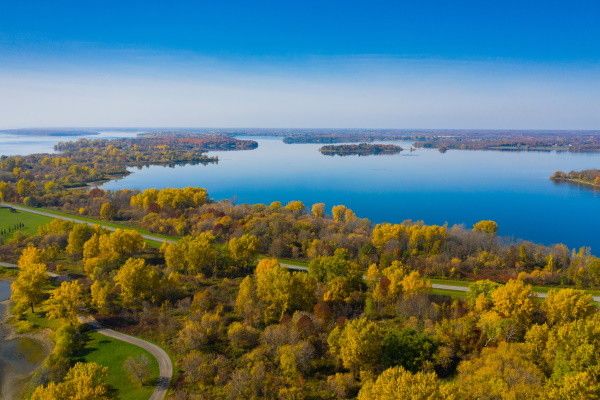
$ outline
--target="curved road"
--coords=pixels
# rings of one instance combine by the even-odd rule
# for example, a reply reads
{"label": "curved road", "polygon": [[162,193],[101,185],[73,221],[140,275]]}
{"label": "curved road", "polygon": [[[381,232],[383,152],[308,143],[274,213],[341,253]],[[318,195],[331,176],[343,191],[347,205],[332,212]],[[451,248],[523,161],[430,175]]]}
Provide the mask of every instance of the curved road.
{"label": "curved road", "polygon": [[171,380],[173,375],[173,366],[170,358],[164,350],[158,346],[142,339],[132,336],[104,327],[92,316],[78,318],[82,323],[86,323],[99,333],[106,336],[137,346],[144,349],[154,356],[158,362],[159,368],[159,376],[156,386],[156,388],[148,400],[164,400]]}
{"label": "curved road", "polygon": [[[0,202],[0,207],[12,208],[16,210],[39,215],[71,222],[85,224],[91,226],[95,226],[97,225],[105,229],[110,231],[114,231],[118,229],[129,229],[126,227],[122,227],[117,228],[103,224],[100,222],[95,222],[87,221],[74,217],[70,217],[32,208],[25,207],[18,205]],[[165,242],[172,243],[176,242],[174,240],[158,236],[147,234],[139,233],[143,238],[149,240],[163,243]]]}
{"label": "curved road", "polygon": [[[64,220],[77,223],[82,223],[94,226],[94,225],[98,225],[105,229],[112,231],[116,230],[117,228],[105,225],[100,222],[90,222],[79,219],[56,214],[49,212],[24,207],[7,203],[0,203],[0,206],[11,207],[17,210]],[[464,292],[469,290],[469,286],[463,286],[443,284],[436,284],[432,284],[432,288]],[[175,240],[153,235],[140,233],[143,238],[162,243],[174,243]],[[280,262],[281,266],[289,270],[300,271],[308,271],[307,267]],[[534,292],[536,297],[545,298],[548,294],[541,292]],[[593,296],[593,300],[600,303],[600,296]]]}
{"label": "curved road", "polygon": [[[469,286],[462,286],[446,284],[442,284],[432,283],[431,287],[434,289],[451,290],[449,291],[469,292]],[[308,268],[307,267],[290,264],[280,262],[281,266],[289,270],[296,271],[300,271],[307,272]],[[540,298],[547,298],[547,293],[543,292],[533,292],[533,296]],[[600,296],[592,296],[593,301],[600,303]]]}
{"label": "curved road", "polygon": [[[85,317],[81,316],[79,318],[80,322],[87,324],[99,333],[106,336],[137,346],[146,350],[157,360],[159,368],[159,377],[157,381],[156,388],[148,400],[164,400],[171,380],[173,375],[173,366],[170,358],[166,352],[161,348],[154,344],[137,337],[131,336],[102,326],[94,317],[90,316]],[[4,262],[0,262],[0,267],[11,268],[19,268],[14,264]],[[52,276],[59,276],[53,273]]]}

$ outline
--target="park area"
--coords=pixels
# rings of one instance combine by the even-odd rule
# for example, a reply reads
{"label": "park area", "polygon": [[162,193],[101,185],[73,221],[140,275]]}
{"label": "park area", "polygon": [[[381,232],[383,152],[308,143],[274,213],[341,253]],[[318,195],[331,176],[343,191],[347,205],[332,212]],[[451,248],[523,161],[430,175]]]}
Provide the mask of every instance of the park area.
{"label": "park area", "polygon": [[6,208],[0,208],[0,239],[8,239],[13,236],[16,232],[20,232],[26,235],[32,234],[36,232],[38,227],[51,221],[53,218],[48,217]]}

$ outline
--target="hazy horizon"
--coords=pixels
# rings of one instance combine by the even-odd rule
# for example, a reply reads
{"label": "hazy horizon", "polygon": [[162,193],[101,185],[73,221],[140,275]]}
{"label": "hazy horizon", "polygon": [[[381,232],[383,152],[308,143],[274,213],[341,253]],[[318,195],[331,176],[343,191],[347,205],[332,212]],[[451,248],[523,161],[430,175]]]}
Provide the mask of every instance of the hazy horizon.
{"label": "hazy horizon", "polygon": [[110,2],[82,7],[78,2],[62,1],[50,4],[37,1],[7,4],[0,20],[0,129],[41,126],[221,126],[374,128],[409,127],[472,129],[600,129],[600,27],[592,17],[600,12],[600,6],[589,2],[571,2],[568,7],[542,1],[487,4],[468,1],[450,6],[432,0],[420,3],[306,2],[299,4],[258,2],[250,6],[244,3],[202,4],[183,2],[169,6],[151,3]]}

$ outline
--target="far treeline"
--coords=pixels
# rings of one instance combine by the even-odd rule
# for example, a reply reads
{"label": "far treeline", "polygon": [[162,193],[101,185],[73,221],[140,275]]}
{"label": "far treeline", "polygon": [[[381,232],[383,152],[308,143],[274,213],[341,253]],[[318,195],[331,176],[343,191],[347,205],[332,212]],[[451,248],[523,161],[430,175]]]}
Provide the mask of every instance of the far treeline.
{"label": "far treeline", "polygon": [[600,131],[514,131],[478,130],[448,130],[384,131],[372,130],[370,131],[311,132],[289,133],[284,135],[283,141],[288,144],[303,143],[352,143],[380,141],[412,141],[415,148],[430,148],[437,149],[443,152],[449,150],[486,150],[509,151],[546,151],[569,152],[600,152]]}

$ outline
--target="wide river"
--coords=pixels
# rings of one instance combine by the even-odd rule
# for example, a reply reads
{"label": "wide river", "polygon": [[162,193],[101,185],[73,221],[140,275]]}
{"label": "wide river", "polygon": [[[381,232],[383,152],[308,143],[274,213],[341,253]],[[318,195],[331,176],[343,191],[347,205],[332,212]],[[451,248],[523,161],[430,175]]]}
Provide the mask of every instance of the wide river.
{"label": "wide river", "polygon": [[[442,154],[436,150],[419,149],[413,152],[406,150],[398,155],[333,157],[321,155],[316,144],[285,144],[278,138],[253,138],[260,143],[257,149],[249,151],[215,152],[219,157],[219,164],[175,167],[155,166],[133,170],[132,174],[122,179],[109,182],[102,187],[108,189],[199,186],[207,188],[212,199],[230,199],[238,203],[268,203],[274,201],[300,200],[309,205],[315,202],[325,202],[328,206],[344,204],[350,207],[361,217],[367,217],[376,222],[398,222],[409,219],[439,224],[464,224],[468,226],[480,219],[493,219],[497,221],[502,235],[548,244],[562,242],[571,247],[588,246],[600,254],[600,192],[577,186],[553,183],[548,177],[556,170],[566,171],[600,167],[600,154],[555,153],[550,152],[450,151]],[[5,149],[0,135],[0,154],[23,153],[28,149],[50,151],[49,143],[60,138],[47,138],[43,146],[31,142],[25,147],[20,147],[13,138],[10,152]],[[407,150],[411,143],[400,143]]]}

